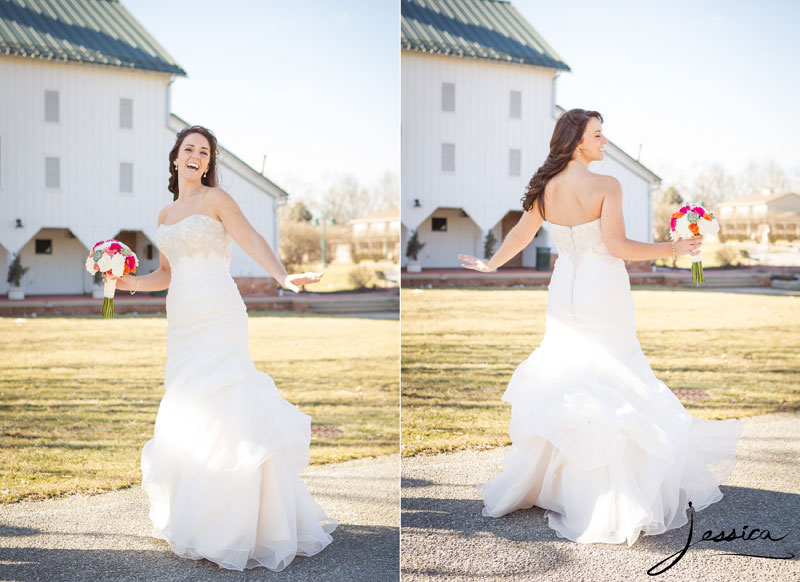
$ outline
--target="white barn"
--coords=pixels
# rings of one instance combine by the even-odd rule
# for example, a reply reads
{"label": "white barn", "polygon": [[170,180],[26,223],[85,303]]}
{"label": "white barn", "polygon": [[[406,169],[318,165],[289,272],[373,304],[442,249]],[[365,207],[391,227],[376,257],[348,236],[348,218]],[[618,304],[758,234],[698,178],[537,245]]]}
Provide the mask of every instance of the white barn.
{"label": "white barn", "polygon": [[[0,116],[0,274],[0,294],[9,291],[5,275],[14,254],[19,253],[22,264],[30,268],[21,281],[26,294],[81,294],[91,291],[93,281],[83,267],[89,248],[98,240],[115,237],[129,244],[140,258],[139,273],[146,274],[158,267],[158,251],[154,243],[158,211],[173,199],[168,184],[168,156],[177,132],[188,124],[170,112],[170,84],[185,73],[117,0],[16,0],[0,3],[0,81],[5,91]],[[277,250],[279,237],[277,207],[288,194],[219,145],[220,183],[239,203],[255,227]],[[241,282],[269,287],[267,274],[235,244],[231,272]]]}
{"label": "white barn", "polygon": [[[517,222],[522,212],[520,200],[533,173],[545,161],[556,119],[564,112],[556,104],[556,82],[559,74],[570,69],[510,3],[490,0],[401,0],[402,155],[401,168],[402,237],[404,250],[410,233],[416,229],[420,241],[426,244],[418,258],[424,268],[459,267],[458,252],[482,256],[484,236],[491,230],[499,242]],[[610,142],[606,149],[606,160],[592,170],[617,177],[622,182],[627,235],[638,241],[652,241],[652,208],[650,192],[660,184],[660,178]],[[551,246],[546,223],[531,245],[506,265],[532,267],[536,265],[536,246]]]}

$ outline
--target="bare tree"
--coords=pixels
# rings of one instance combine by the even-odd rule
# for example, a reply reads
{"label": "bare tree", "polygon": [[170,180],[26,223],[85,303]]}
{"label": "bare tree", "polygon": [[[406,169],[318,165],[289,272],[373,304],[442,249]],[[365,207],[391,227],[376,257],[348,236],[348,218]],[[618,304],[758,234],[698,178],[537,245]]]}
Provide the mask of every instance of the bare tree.
{"label": "bare tree", "polygon": [[320,210],[326,214],[329,219],[333,218],[337,224],[346,224],[350,220],[373,211],[372,198],[369,191],[360,185],[352,175],[346,175],[331,183],[325,192],[320,203]]}
{"label": "bare tree", "polygon": [[669,186],[666,188],[653,191],[653,233],[655,242],[669,241],[670,223],[670,217],[675,212],[684,204],[684,200],[675,186]]}
{"label": "bare tree", "polygon": [[735,178],[726,172],[721,164],[713,164],[700,171],[693,179],[690,189],[691,196],[688,201],[699,204],[708,208],[713,212],[717,211],[719,203],[736,197],[741,191]]}
{"label": "bare tree", "polygon": [[373,197],[375,202],[376,210],[383,210],[399,207],[399,178],[397,174],[392,172],[385,172],[374,189],[374,193]]}
{"label": "bare tree", "polygon": [[760,162],[753,161],[749,162],[744,172],[744,182],[749,193],[758,192],[768,189],[772,192],[782,192],[790,189],[790,181],[783,169],[773,160],[767,159]]}

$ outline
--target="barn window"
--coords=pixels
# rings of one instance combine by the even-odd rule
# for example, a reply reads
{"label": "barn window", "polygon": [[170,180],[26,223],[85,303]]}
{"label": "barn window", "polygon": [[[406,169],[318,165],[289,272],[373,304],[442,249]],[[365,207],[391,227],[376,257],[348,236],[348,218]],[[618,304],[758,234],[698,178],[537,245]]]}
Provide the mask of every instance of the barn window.
{"label": "barn window", "polygon": [[59,95],[58,91],[47,90],[45,93],[45,122],[59,122]]}
{"label": "barn window", "polygon": [[52,254],[52,239],[35,239],[35,254]]}
{"label": "barn window", "polygon": [[442,218],[444,217],[438,218],[434,217],[432,220],[432,230],[438,232],[443,232],[447,231],[447,218]]}
{"label": "barn window", "polygon": [[125,193],[133,193],[133,164],[131,163],[122,162],[120,165],[120,192]]}
{"label": "barn window", "polygon": [[120,98],[120,128],[131,129],[132,127],[133,107],[133,103],[132,99],[126,98]]}
{"label": "barn window", "polygon": [[517,149],[509,149],[509,176],[520,176],[521,170],[521,150]]}
{"label": "barn window", "polygon": [[45,157],[45,187],[47,188],[56,189],[60,187],[60,159],[55,157]]}
{"label": "barn window", "polygon": [[455,145],[451,143],[443,143],[441,150],[441,170],[447,172],[455,172]]}
{"label": "barn window", "polygon": [[148,244],[146,247],[146,257],[148,260],[152,260],[154,255],[154,248],[152,244]]}
{"label": "barn window", "polygon": [[455,111],[455,85],[452,83],[442,83],[442,111],[453,112]]}
{"label": "barn window", "polygon": [[511,118],[515,118],[517,119],[521,118],[521,91],[511,91],[510,93],[509,114]]}

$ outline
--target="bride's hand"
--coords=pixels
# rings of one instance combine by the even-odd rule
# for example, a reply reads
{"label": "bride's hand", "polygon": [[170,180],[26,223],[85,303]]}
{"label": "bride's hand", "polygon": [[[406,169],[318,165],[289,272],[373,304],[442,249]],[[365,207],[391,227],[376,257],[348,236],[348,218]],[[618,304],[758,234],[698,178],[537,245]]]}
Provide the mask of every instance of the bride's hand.
{"label": "bride's hand", "polygon": [[133,276],[129,274],[121,277],[116,277],[110,274],[103,273],[103,281],[104,285],[107,281],[116,280],[116,289],[122,291],[130,290],[134,289],[133,279],[132,278]]}
{"label": "bride's hand", "polygon": [[685,254],[695,255],[699,254],[703,239],[702,234],[688,239],[679,239],[675,244],[676,255],[679,256]]}
{"label": "bride's hand", "polygon": [[468,255],[459,254],[458,257],[462,262],[461,267],[482,272],[490,272],[487,262],[481,259]]}
{"label": "bride's hand", "polygon": [[288,290],[295,292],[299,292],[301,286],[314,283],[319,282],[323,275],[322,273],[306,272],[306,273],[287,275],[281,286]]}

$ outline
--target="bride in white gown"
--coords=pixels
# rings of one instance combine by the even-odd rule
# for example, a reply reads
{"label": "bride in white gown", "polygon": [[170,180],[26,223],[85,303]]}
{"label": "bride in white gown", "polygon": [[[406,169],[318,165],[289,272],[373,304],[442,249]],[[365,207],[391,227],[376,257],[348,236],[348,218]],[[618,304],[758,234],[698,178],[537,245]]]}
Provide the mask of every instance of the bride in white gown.
{"label": "bride in white gown", "polygon": [[479,488],[484,496],[484,516],[500,517],[515,510],[537,506],[544,509],[549,525],[558,536],[583,543],[634,543],[640,534],[656,534],[685,525],[689,501],[697,511],[723,498],[718,485],[726,479],[735,465],[734,449],[742,428],[740,420],[714,421],[691,417],[668,387],[655,377],[636,338],[634,305],[624,259],[645,260],[699,252],[702,237],[670,243],[644,243],[626,239],[620,183],[614,178],[590,172],[589,163],[604,158],[605,139],[601,126],[602,118],[598,112],[575,109],[564,114],[556,123],[548,159],[531,180],[523,201],[524,215],[489,262],[462,254],[463,267],[486,272],[501,266],[529,244],[546,216],[558,253],[548,290],[545,334],[540,346],[516,369],[502,398],[513,406],[509,432],[513,443],[504,461],[502,474]]}
{"label": "bride in white gown", "polygon": [[233,239],[287,290],[319,280],[319,274],[288,275],[264,239],[254,230],[232,198],[216,186],[216,138],[206,129],[196,126],[180,132],[170,155],[170,188],[176,199],[159,213],[156,241],[161,251],[161,268],[146,276],[127,275],[118,280],[118,289],[136,291],[169,289],[166,301],[168,328],[164,395],[158,411],[153,439],[147,442],[142,453],[142,486],[149,496],[153,536],[165,539],[177,555],[193,559],[206,558],[228,569],[241,570],[261,565],[279,572],[297,555],[312,556],[328,545],[336,525],[312,498],[298,476],[309,461],[310,418],[280,396],[270,376],[256,369],[249,355],[246,308],[228,269]]}

